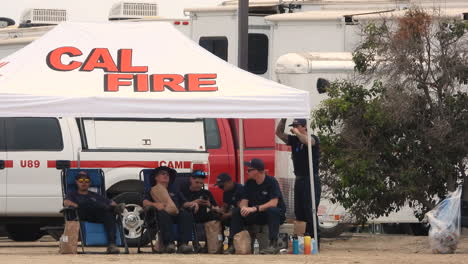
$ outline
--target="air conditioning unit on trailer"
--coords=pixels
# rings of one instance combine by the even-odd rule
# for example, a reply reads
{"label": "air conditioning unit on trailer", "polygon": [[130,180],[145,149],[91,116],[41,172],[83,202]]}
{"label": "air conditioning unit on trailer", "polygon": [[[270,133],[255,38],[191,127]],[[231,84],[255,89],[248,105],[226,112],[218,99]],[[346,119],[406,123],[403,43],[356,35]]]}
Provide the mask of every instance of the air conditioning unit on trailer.
{"label": "air conditioning unit on trailer", "polygon": [[154,17],[158,15],[157,4],[154,2],[120,2],[113,5],[109,13],[109,21],[116,20],[122,20],[135,19],[147,17]]}
{"label": "air conditioning unit on trailer", "polygon": [[21,21],[20,26],[21,27],[47,26],[56,25],[62,22],[67,21],[67,11],[63,9],[27,9],[22,13],[20,21]]}

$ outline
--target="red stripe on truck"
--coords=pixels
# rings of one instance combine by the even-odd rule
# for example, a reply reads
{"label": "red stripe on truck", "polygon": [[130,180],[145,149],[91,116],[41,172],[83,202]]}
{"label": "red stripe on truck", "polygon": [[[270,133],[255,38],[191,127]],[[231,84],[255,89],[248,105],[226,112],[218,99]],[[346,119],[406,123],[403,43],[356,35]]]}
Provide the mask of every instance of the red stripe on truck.
{"label": "red stripe on truck", "polygon": [[286,151],[291,152],[291,146],[285,144],[281,144],[277,143],[276,142],[275,149],[281,151]]}
{"label": "red stripe on truck", "polygon": [[[176,168],[191,169],[191,161],[97,161],[81,160],[80,163],[80,167],[85,168],[133,168],[131,167],[138,168],[155,168],[159,166],[166,166]],[[54,159],[53,161],[49,160],[47,163],[47,168],[56,168],[56,162]],[[77,168],[78,166],[78,161],[71,161],[70,167]]]}
{"label": "red stripe on truck", "polygon": [[5,168],[13,168],[13,160],[5,160]]}

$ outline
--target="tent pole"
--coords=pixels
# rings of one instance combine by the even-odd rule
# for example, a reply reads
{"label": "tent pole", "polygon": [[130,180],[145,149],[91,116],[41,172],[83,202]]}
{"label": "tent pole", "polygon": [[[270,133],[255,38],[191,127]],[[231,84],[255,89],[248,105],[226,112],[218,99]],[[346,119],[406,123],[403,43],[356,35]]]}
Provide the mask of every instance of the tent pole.
{"label": "tent pole", "polygon": [[[316,241],[316,245],[318,245],[317,232],[318,225],[317,220],[316,213],[317,211],[315,198],[314,177],[313,170],[312,153],[311,134],[311,120],[309,117],[307,120],[308,142],[308,159],[309,167],[310,181],[312,204],[312,208],[313,226],[314,238]],[[318,253],[318,248],[317,251]]]}
{"label": "tent pole", "polygon": [[240,182],[242,184],[244,184],[245,180],[244,182],[244,134],[243,123],[243,119],[239,119],[239,131],[238,135],[239,149],[239,156]]}

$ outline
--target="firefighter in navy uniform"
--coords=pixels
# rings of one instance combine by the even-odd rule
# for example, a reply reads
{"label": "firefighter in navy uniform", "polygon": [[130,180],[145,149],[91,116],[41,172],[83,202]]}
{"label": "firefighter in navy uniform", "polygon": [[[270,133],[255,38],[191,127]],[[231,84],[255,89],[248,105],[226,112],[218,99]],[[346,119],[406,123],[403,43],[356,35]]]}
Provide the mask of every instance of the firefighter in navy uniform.
{"label": "firefighter in navy uniform", "polygon": [[[218,175],[216,184],[219,188],[223,190],[223,205],[220,209],[220,217],[224,228],[225,226],[231,226],[232,214],[233,209],[239,207],[239,202],[241,201],[244,189],[242,185],[233,181],[230,175],[226,173],[222,173]],[[228,238],[228,248],[225,253],[228,254],[234,254],[233,242],[232,238]]]}
{"label": "firefighter in navy uniform", "polygon": [[[311,179],[310,174],[308,156],[308,140],[311,140],[312,150],[313,174],[315,197],[315,202],[316,208],[318,208],[321,194],[321,185],[319,177],[319,161],[320,157],[319,140],[317,136],[313,135],[309,138],[307,133],[306,120],[304,119],[294,119],[293,123],[290,126],[292,135],[284,134],[286,119],[282,119],[279,123],[276,130],[276,134],[283,142],[291,147],[295,178],[294,193],[294,209],[296,220],[306,222],[306,233],[313,235],[313,217],[316,217],[318,222],[317,214],[313,215],[312,212],[312,204],[310,182]],[[320,237],[318,233],[318,244]]]}
{"label": "firefighter in navy uniform", "polygon": [[[204,182],[207,176],[203,171],[195,170],[192,174],[189,181],[185,182],[180,185],[180,190],[185,200],[182,206],[187,209],[192,211],[193,215],[194,222],[200,224],[205,224],[213,220],[218,221],[220,220],[219,208],[212,194],[209,190],[204,189]],[[201,248],[199,244],[195,244],[194,248],[199,250],[198,253],[207,253],[207,247]]]}
{"label": "firefighter in navy uniform", "polygon": [[264,161],[255,158],[243,164],[248,167],[248,181],[245,183],[243,195],[238,208],[233,209],[230,234],[230,238],[234,238],[235,235],[250,225],[268,225],[270,242],[268,247],[260,251],[260,254],[279,254],[278,238],[280,225],[285,222],[285,213],[286,209],[281,191],[277,180],[273,177],[266,175]]}

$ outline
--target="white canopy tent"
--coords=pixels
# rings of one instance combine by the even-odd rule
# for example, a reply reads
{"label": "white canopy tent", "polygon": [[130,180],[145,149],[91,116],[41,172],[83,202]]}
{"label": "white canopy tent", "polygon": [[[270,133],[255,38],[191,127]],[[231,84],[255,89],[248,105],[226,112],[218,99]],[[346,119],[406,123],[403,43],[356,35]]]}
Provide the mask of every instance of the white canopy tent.
{"label": "white canopy tent", "polygon": [[[187,38],[170,24],[162,22],[150,22],[146,23],[63,23],[21,50],[0,61],[0,116],[58,116],[114,117],[191,118],[209,117],[224,118],[251,118],[308,117],[310,112],[308,92],[287,87],[241,70],[216,57]],[[118,91],[105,91],[106,81],[108,90],[118,88]],[[167,85],[173,79],[172,91]],[[155,92],[148,91],[153,83]],[[115,87],[116,77],[120,85]]]}
{"label": "white canopy tent", "polygon": [[[134,23],[73,23],[67,22],[59,25],[31,44],[0,61],[0,116],[5,117],[19,116],[42,117],[70,116],[75,117],[199,118],[309,118],[310,112],[308,92],[287,87],[241,70],[216,57],[187,38],[168,23],[160,22]],[[312,163],[310,159],[310,174],[312,175]],[[316,222],[314,217],[314,229],[316,235]]]}

